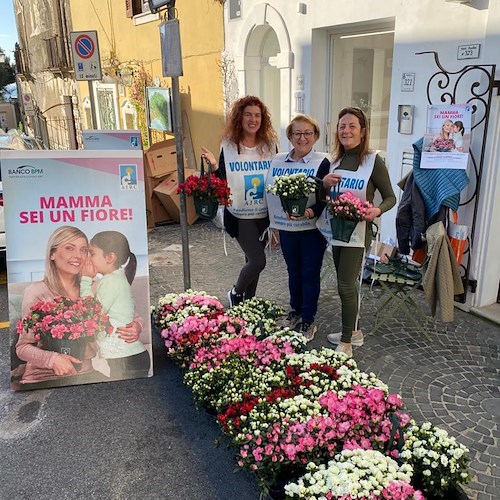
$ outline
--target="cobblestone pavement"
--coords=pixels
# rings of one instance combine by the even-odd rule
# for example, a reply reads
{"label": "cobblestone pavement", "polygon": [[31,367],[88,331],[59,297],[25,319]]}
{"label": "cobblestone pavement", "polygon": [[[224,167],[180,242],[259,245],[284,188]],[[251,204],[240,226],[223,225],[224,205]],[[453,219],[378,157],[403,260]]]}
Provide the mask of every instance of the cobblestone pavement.
{"label": "cobblestone pavement", "polygon": [[[0,379],[0,499],[78,500],[99,499],[155,500],[159,498],[182,500],[258,500],[259,490],[255,477],[245,472],[232,473],[235,466],[232,450],[215,444],[225,442],[213,417],[195,409],[190,390],[182,382],[182,373],[174,363],[166,358],[161,340],[156,333],[153,338],[155,374],[152,378],[20,393],[10,391],[7,375]],[[354,357],[361,369],[373,372],[404,398],[407,409],[417,421],[430,421],[448,431],[471,449],[473,481],[466,489],[471,499],[496,500],[500,498],[499,433],[500,412],[499,383],[499,326],[456,309],[454,323],[434,323],[430,331],[432,341],[428,340],[403,317],[395,318],[375,334],[370,334],[381,299],[381,288],[364,286],[361,318],[365,339],[365,346],[354,348]],[[227,304],[226,293],[233,284],[245,259],[234,239],[226,238],[227,253],[225,257],[222,233],[210,222],[198,222],[189,228],[191,288],[208,292]],[[151,304],[166,293],[183,291],[184,285],[180,230],[179,225],[156,227],[149,235]],[[330,260],[326,258],[317,321],[319,331],[310,346],[316,348],[327,345],[326,334],[340,330],[340,302],[336,292]],[[279,249],[270,253],[257,293],[286,307],[288,302],[287,273],[281,253]],[[10,345],[7,327],[0,330],[0,368],[5,375],[9,371]],[[7,293],[4,285],[0,290],[0,320],[7,321]]]}
{"label": "cobblestone pavement", "polygon": [[[500,433],[499,358],[500,330],[499,326],[455,308],[455,317],[452,323],[432,322],[429,331],[430,341],[405,317],[395,317],[373,335],[369,333],[374,325],[377,308],[382,302],[382,288],[363,285],[361,326],[365,334],[365,345],[354,349],[354,357],[361,369],[373,372],[389,386],[390,390],[401,395],[409,412],[418,422],[429,421],[447,431],[470,449],[473,480],[465,489],[470,498],[481,500],[497,500],[500,496]],[[198,222],[189,228],[191,289],[203,290],[220,298],[223,303],[227,303],[226,294],[235,281],[244,260],[243,255],[236,242],[226,235],[227,256],[224,255],[222,233],[210,222]],[[162,294],[181,291],[184,284],[180,233],[179,226],[156,227],[150,235],[150,275],[152,304]],[[327,345],[326,334],[340,330],[340,301],[335,289],[335,278],[330,259],[325,258],[321,293],[316,321],[318,326],[316,337],[309,345],[315,349]],[[288,301],[287,274],[281,252],[278,248],[269,254],[266,268],[261,276],[257,294],[273,300],[286,308]],[[419,305],[429,311],[419,291]]]}

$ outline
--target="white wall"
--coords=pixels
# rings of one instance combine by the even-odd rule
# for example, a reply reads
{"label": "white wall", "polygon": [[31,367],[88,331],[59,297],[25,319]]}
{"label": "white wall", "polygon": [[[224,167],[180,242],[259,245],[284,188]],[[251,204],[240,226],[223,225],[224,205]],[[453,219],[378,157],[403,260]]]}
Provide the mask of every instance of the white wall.
{"label": "white wall", "polygon": [[[357,0],[339,0],[327,2],[305,2],[307,13],[298,13],[298,3],[287,0],[270,0],[266,3],[278,12],[286,28],[293,57],[293,66],[290,79],[291,83],[290,102],[282,102],[282,116],[293,115],[294,97],[298,75],[304,77],[305,111],[319,119],[323,134],[328,120],[327,97],[329,32],[354,24],[393,19],[395,23],[394,46],[387,157],[392,181],[399,196],[399,189],[396,185],[402,174],[401,161],[403,151],[424,134],[428,100],[427,95],[427,83],[433,74],[438,71],[432,55],[416,55],[417,52],[436,51],[445,70],[449,72],[458,71],[466,65],[494,64],[500,65],[500,0],[471,0],[469,5],[439,0]],[[251,25],[252,13],[265,11],[265,5],[248,0],[242,0],[242,20],[225,23],[227,48],[242,47],[248,34],[243,27]],[[412,135],[398,134],[397,110],[399,104],[412,104],[415,111]],[[457,60],[458,45],[481,43],[480,58],[471,60]],[[395,235],[396,207],[383,216],[382,239]],[[500,232],[492,230],[491,219],[481,219],[476,230],[477,238],[483,238],[477,231],[489,234],[498,249],[500,242]],[[401,92],[401,77],[404,72],[416,73],[414,92]],[[487,156],[483,173],[488,182],[493,182],[492,170],[499,154]],[[498,287],[498,275],[482,274],[479,286],[491,289]],[[471,299],[473,305],[485,305],[496,300],[491,293],[479,294]],[[460,214],[467,222],[471,220],[472,205]],[[478,272],[477,260],[483,255],[473,255],[472,271]],[[460,103],[460,95],[470,97],[470,86],[459,93],[456,102]],[[490,150],[498,139],[490,136],[487,144]],[[432,97],[434,104],[439,102],[435,93]],[[463,193],[468,197],[473,186]],[[286,150],[288,145],[285,141],[281,149]],[[240,57],[244,54],[234,54]]]}

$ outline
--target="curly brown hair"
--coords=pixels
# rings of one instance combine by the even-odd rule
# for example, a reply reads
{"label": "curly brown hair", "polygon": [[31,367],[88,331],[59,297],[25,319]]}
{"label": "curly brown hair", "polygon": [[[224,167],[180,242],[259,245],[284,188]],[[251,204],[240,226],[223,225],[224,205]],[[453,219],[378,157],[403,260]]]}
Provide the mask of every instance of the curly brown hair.
{"label": "curly brown hair", "polygon": [[357,117],[359,121],[362,131],[364,128],[364,135],[361,140],[359,155],[359,163],[361,164],[366,155],[370,152],[369,143],[369,122],[364,112],[359,107],[346,107],[339,112],[336,131],[334,137],[334,141],[332,154],[333,162],[339,161],[345,153],[345,147],[340,143],[337,132],[339,123],[342,117],[347,114],[351,114]]}
{"label": "curly brown hair", "polygon": [[261,111],[261,124],[256,133],[256,140],[259,152],[262,153],[265,148],[270,151],[274,151],[278,142],[277,134],[273,128],[269,111],[265,104],[257,96],[246,96],[236,101],[232,106],[226,123],[223,136],[237,146],[238,153],[240,153],[240,144],[243,139],[243,130],[242,125],[244,109],[248,106],[258,106]]}

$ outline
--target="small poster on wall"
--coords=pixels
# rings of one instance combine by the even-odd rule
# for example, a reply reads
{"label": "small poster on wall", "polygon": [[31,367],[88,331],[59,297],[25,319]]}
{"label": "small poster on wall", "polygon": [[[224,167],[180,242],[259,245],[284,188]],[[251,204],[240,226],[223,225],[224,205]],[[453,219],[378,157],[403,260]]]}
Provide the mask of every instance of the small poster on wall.
{"label": "small poster on wall", "polygon": [[468,104],[449,105],[432,105],[428,106],[426,132],[424,138],[421,168],[444,169],[467,169],[471,135],[471,122],[472,106]]}
{"label": "small poster on wall", "polygon": [[171,109],[171,98],[170,89],[166,88],[148,87],[146,89],[147,113],[147,123],[149,128],[169,133],[173,133],[173,127]]}
{"label": "small poster on wall", "polygon": [[11,340],[11,387],[16,391],[138,378],[152,376],[152,349],[150,320],[148,251],[142,151],[80,151],[18,151],[0,152],[4,195],[7,250],[9,313]]}

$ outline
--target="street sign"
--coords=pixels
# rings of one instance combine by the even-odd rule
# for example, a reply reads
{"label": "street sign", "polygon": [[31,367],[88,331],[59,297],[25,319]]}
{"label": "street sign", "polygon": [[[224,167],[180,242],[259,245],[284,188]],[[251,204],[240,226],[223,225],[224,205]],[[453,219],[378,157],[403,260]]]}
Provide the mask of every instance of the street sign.
{"label": "street sign", "polygon": [[102,80],[102,74],[97,35],[97,31],[87,31],[83,32],[71,32],[70,34],[75,76],[76,81]]}
{"label": "street sign", "polygon": [[35,112],[33,98],[32,94],[26,93],[27,94],[23,94],[22,103],[23,101],[24,110],[26,115],[29,116],[34,116]]}

